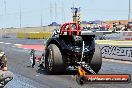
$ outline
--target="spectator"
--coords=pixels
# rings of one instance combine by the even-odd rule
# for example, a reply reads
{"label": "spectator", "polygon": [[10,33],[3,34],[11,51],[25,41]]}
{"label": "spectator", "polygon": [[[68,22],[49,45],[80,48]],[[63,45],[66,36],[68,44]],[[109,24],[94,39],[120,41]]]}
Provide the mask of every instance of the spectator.
{"label": "spectator", "polygon": [[4,52],[0,51],[0,88],[5,86],[7,83],[13,79],[13,73],[9,71],[8,72],[7,65],[7,60],[6,56]]}
{"label": "spectator", "polygon": [[117,24],[113,23],[113,27],[117,26],[115,25]]}

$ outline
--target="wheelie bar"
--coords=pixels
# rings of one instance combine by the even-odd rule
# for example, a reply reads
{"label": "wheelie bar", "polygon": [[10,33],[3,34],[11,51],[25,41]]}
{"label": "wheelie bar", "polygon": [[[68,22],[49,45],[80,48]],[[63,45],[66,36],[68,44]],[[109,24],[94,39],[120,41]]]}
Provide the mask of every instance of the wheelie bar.
{"label": "wheelie bar", "polygon": [[86,73],[96,74],[90,66],[91,65],[89,65],[84,62],[77,62],[79,75],[83,76],[87,74]]}

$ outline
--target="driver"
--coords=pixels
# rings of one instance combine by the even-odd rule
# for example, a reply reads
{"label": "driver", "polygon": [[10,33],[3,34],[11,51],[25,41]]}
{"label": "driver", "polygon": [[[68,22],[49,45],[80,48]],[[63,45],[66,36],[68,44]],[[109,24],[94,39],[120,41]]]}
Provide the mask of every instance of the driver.
{"label": "driver", "polygon": [[7,60],[6,56],[4,52],[0,51],[0,87],[4,87],[7,83],[13,79],[13,73],[9,71],[8,72],[7,65]]}
{"label": "driver", "polygon": [[54,29],[52,35],[53,36],[57,36],[60,32],[60,30],[58,29]]}

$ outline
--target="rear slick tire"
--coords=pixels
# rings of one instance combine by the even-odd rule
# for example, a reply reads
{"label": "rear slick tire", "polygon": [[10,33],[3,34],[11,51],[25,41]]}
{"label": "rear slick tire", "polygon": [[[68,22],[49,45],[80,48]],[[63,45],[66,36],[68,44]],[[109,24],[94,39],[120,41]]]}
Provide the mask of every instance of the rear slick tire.
{"label": "rear slick tire", "polygon": [[64,72],[65,70],[62,56],[60,49],[54,44],[50,44],[47,49],[46,51],[45,62],[46,71],[50,74],[60,74]]}
{"label": "rear slick tire", "polygon": [[96,44],[95,47],[95,51],[92,59],[90,65],[94,72],[97,73],[98,73],[101,68],[102,64],[102,57],[101,50],[99,46],[99,45]]}

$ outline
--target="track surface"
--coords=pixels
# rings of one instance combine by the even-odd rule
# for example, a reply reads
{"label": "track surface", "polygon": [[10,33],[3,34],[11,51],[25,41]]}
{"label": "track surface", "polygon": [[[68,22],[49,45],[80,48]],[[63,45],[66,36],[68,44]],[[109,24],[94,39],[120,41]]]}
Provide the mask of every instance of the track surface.
{"label": "track surface", "polygon": [[[20,39],[0,39],[0,48],[2,48],[6,53],[8,58],[8,62],[9,70],[11,70],[15,75],[14,80],[13,80],[4,88],[132,88],[131,82],[130,84],[87,84],[83,86],[81,86],[76,83],[75,76],[71,75],[49,75],[47,74],[43,71],[38,70],[38,69],[37,65],[35,68],[26,67],[29,65],[29,53],[30,51],[26,49],[18,48],[17,45],[24,44],[37,44],[43,45],[44,41],[45,40],[38,40]],[[99,73],[100,74],[128,74],[132,75],[132,71],[131,66],[132,68],[132,62],[122,61],[118,61],[106,59],[103,59],[103,64],[101,69]]]}

